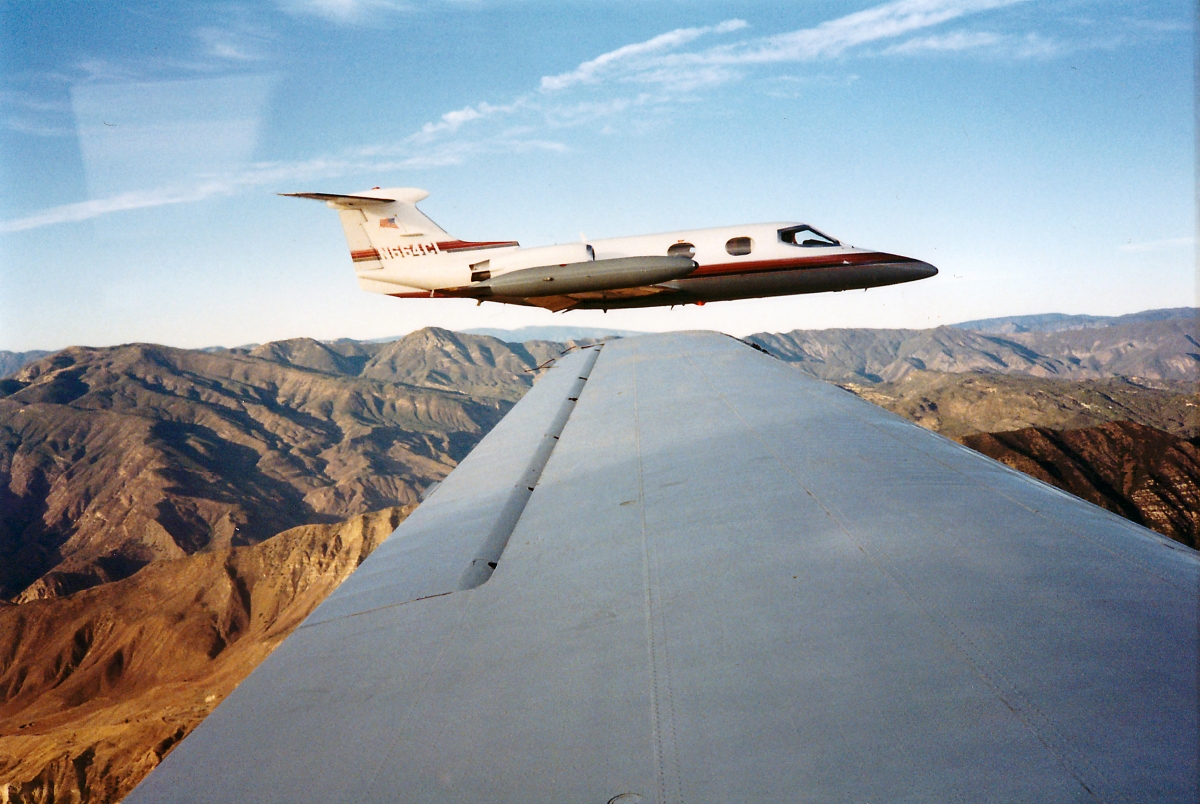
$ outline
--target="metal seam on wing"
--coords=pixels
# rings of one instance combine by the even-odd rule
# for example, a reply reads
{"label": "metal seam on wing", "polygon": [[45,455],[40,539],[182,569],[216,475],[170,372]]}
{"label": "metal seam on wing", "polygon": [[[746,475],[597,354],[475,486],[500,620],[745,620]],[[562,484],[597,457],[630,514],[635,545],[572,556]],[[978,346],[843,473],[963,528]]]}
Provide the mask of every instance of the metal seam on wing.
{"label": "metal seam on wing", "polygon": [[[664,616],[655,589],[659,588],[656,555],[647,529],[640,417],[638,412],[637,373],[639,360],[634,346],[633,380],[634,433],[638,459],[638,492],[640,502],[641,534],[647,651],[650,668],[650,691],[652,726],[652,738],[658,784],[657,802],[664,804],[671,800],[682,801],[682,780],[676,735],[671,672]],[[675,798],[670,797],[669,787],[674,787]],[[655,619],[658,624],[656,637]],[[661,644],[661,660],[658,649]]]}

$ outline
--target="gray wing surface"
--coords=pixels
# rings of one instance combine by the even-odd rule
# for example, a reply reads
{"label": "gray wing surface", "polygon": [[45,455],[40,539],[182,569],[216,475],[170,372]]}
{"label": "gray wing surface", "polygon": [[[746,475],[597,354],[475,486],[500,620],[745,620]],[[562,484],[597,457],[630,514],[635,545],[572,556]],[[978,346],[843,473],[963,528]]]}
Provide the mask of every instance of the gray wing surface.
{"label": "gray wing surface", "polygon": [[620,802],[1195,802],[1197,798],[1197,553],[939,437],[727,337],[710,333],[674,333],[621,340],[560,360],[410,518],[130,795],[128,802]]}

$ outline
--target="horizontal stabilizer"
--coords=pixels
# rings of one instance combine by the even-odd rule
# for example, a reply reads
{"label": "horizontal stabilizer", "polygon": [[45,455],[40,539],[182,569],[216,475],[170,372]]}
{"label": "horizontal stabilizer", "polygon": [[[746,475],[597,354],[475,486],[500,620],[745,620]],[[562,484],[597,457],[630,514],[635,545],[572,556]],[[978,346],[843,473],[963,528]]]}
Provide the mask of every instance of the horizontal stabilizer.
{"label": "horizontal stabilizer", "polygon": [[374,205],[392,203],[397,199],[350,195],[342,195],[322,193],[279,193],[280,196],[304,198],[353,207],[365,204]]}
{"label": "horizontal stabilizer", "polygon": [[308,193],[281,193],[280,196],[304,198],[322,201],[337,207],[352,209],[390,204],[397,202],[410,205],[414,205],[428,196],[428,191],[416,188],[372,188],[371,190],[350,194]]}

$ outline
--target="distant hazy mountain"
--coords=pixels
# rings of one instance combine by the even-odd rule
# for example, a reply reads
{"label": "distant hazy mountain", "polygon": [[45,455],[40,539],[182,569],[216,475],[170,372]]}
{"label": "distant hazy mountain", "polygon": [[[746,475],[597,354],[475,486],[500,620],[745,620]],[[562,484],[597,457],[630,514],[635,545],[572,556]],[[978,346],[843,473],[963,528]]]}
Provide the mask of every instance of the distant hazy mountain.
{"label": "distant hazy mountain", "polygon": [[1011,334],[1029,332],[1057,332],[1076,329],[1099,328],[1117,325],[1183,319],[1196,322],[1200,309],[1185,307],[1153,310],[1113,317],[1107,316],[1073,315],[1054,313],[1034,315],[1005,317],[968,321],[950,325],[954,328],[997,334]]}
{"label": "distant hazy mountain", "polygon": [[22,367],[29,363],[51,354],[51,352],[43,350],[35,350],[24,352],[16,352],[0,350],[0,378],[6,377],[14,373]]}
{"label": "distant hazy mountain", "polygon": [[576,326],[528,326],[511,330],[487,328],[476,328],[463,331],[468,334],[491,336],[510,343],[523,343],[531,341],[545,341],[564,342],[576,340],[594,339],[598,340],[607,337],[627,337],[646,333],[639,331]]}
{"label": "distant hazy mountain", "polygon": [[1200,377],[1200,346],[1193,318],[1170,317],[1161,319],[1055,332],[1029,332],[1000,335],[953,327],[919,330],[854,329],[798,330],[788,333],[758,333],[746,339],[811,375],[836,382],[892,382],[913,371],[966,372],[1017,374],[1048,378],[1083,379],[1120,376],[1152,379],[1197,381]]}

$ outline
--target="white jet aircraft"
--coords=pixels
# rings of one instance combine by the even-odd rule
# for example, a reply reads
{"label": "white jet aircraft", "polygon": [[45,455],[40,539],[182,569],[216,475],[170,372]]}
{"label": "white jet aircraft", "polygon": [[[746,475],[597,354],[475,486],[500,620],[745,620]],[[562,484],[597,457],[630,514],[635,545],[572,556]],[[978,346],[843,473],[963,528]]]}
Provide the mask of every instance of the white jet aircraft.
{"label": "white jet aircraft", "polygon": [[522,249],[516,241],[467,242],[451,236],[415,207],[429,193],[415,188],[374,189],[353,194],[291,193],[281,195],[319,200],[338,211],[362,289],[399,298],[464,298],[540,307],[555,311],[702,304],[712,301],[870,288],[936,276],[937,269],[928,263],[908,257],[848,246],[808,225],[792,221],[684,231]]}

